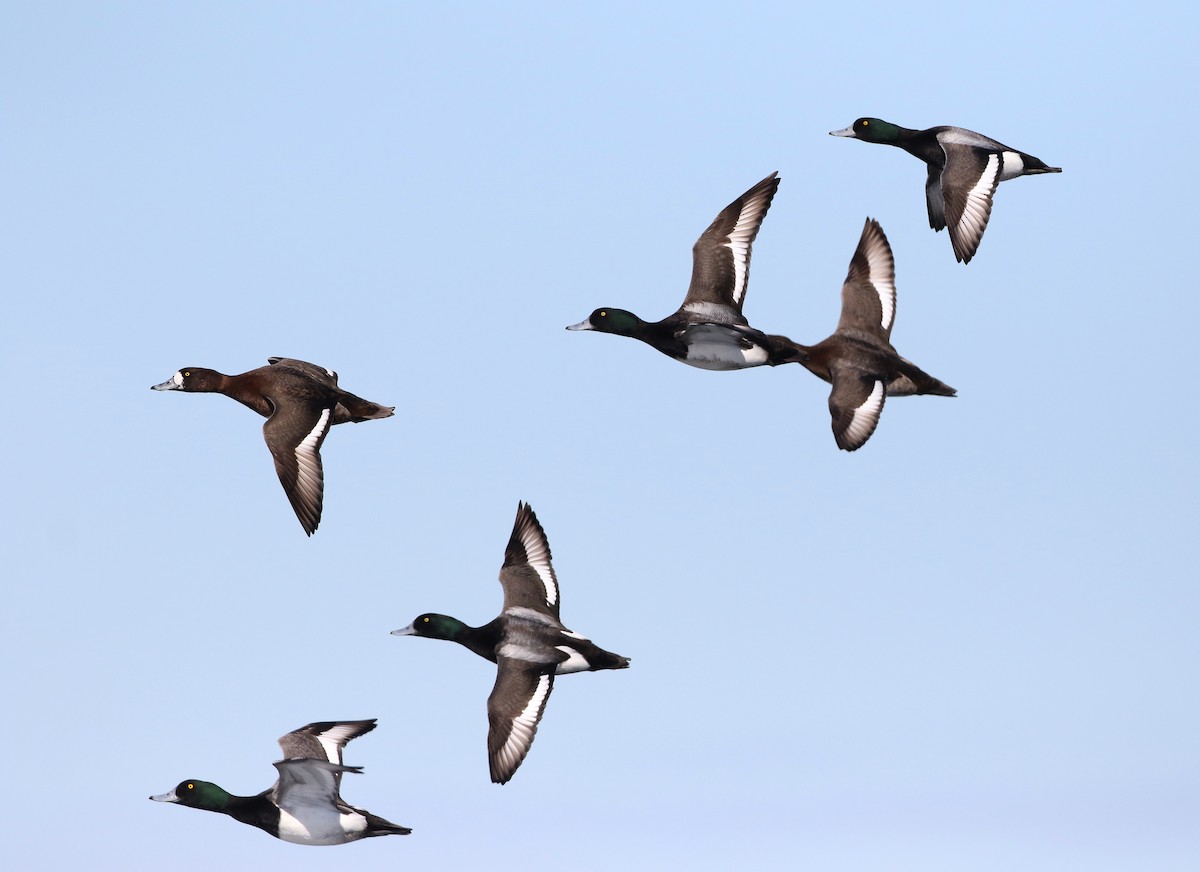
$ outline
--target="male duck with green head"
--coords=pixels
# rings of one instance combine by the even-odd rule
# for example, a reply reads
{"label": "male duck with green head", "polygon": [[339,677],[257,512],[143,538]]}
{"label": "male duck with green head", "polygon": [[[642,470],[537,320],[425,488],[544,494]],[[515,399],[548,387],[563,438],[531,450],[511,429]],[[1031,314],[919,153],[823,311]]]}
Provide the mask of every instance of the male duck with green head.
{"label": "male duck with green head", "polygon": [[1009,147],[991,138],[967,129],[951,126],[938,126],[923,130],[908,129],[877,118],[860,118],[843,130],[830,131],[830,135],[896,146],[923,160],[928,168],[926,191],[928,215],[931,228],[940,232],[947,225],[957,261],[968,263],[976,253],[990,216],[993,197],[999,182],[1025,175],[1060,173],[1062,168],[1049,166],[1036,157]]}
{"label": "male duck with green head", "polygon": [[369,837],[411,833],[409,828],[394,824],[367,811],[349,805],[340,798],[341,775],[345,772],[358,773],[363,768],[342,765],[342,749],[347,742],[374,729],[377,721],[371,720],[313,723],[285,735],[278,740],[286,758],[275,763],[279,776],[274,786],[254,796],[236,796],[213,783],[190,779],[181,782],[169,793],[151,796],[151,800],[174,803],[229,815],[240,822],[257,827],[282,840],[303,845],[337,845]]}
{"label": "male duck with green head", "polygon": [[393,635],[407,635],[453,641],[497,665],[496,681],[487,703],[489,768],[493,783],[507,783],[528,754],[557,675],[577,672],[628,668],[630,658],[604,650],[584,636],[565,627],[561,621],[559,587],[551,561],[551,551],[544,531],[530,505],[520,502],[499,576],[504,595],[502,613],[484,626],[472,627],[451,616],[425,612],[404,628],[393,631]]}
{"label": "male duck with green head", "polygon": [[657,322],[647,322],[627,310],[608,307],[596,309],[585,321],[569,326],[567,330],[590,330],[636,338],[682,363],[709,370],[731,370],[804,361],[804,353],[786,336],[766,334],[752,327],[741,313],[748,282],[752,245],[781,180],[774,172],[728,205],[698,239],[693,248],[693,274],[684,302],[675,313]]}

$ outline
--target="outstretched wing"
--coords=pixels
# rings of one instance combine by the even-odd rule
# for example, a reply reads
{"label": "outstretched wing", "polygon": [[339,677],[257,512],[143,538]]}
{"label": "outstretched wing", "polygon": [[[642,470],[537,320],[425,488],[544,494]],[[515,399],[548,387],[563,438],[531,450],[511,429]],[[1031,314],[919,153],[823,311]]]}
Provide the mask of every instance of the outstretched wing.
{"label": "outstretched wing", "polygon": [[866,443],[876,429],[886,398],[886,385],[881,378],[873,378],[856,368],[835,365],[831,370],[833,387],[829,398],[829,406],[835,440],[839,448],[848,451],[856,450]]}
{"label": "outstretched wing", "polygon": [[362,767],[349,767],[318,759],[286,759],[274,763],[280,775],[274,788],[274,798],[279,807],[297,817],[303,817],[303,809],[312,808],[324,811],[337,806],[339,802],[340,780],[342,772],[361,773]]}
{"label": "outstretched wing", "polygon": [[752,245],[780,182],[777,173],[772,173],[728,205],[698,239],[693,248],[693,274],[683,307],[699,311],[698,303],[732,307],[740,317],[748,283]]}
{"label": "outstretched wing", "polygon": [[553,674],[539,670],[522,661],[501,657],[498,661],[497,679],[488,701],[489,734],[488,746],[491,781],[502,784],[509,781],[528,753],[553,686]]}
{"label": "outstretched wing", "polygon": [[842,311],[837,331],[841,333],[864,334],[888,344],[896,312],[896,293],[894,275],[894,259],[886,237],[877,221],[867,218],[842,290]]}
{"label": "outstretched wing", "polygon": [[323,407],[318,403],[290,403],[282,407],[278,406],[263,427],[265,441],[272,454],[279,479],[292,506],[306,533],[310,536],[316,530],[321,518],[323,501],[323,470],[320,448],[331,426],[332,406]]}
{"label": "outstretched wing", "polygon": [[941,185],[946,221],[956,259],[967,264],[976,252],[990,217],[994,192],[1000,180],[1003,163],[1002,155],[997,152],[989,152],[972,146],[943,142],[942,147],[946,154],[946,165],[941,174]]}
{"label": "outstretched wing", "polygon": [[560,609],[559,589],[551,560],[551,551],[546,536],[531,507],[525,503],[519,503],[516,517],[499,577],[504,591],[504,611],[516,607],[529,608],[558,620]]}
{"label": "outstretched wing", "polygon": [[[278,739],[285,761],[298,760],[324,760],[341,768],[343,760],[343,748],[348,742],[373,730],[377,724],[376,719],[342,722],[315,722],[286,734]],[[335,795],[340,786],[340,770],[333,773]],[[350,771],[357,771],[357,767],[349,767]]]}

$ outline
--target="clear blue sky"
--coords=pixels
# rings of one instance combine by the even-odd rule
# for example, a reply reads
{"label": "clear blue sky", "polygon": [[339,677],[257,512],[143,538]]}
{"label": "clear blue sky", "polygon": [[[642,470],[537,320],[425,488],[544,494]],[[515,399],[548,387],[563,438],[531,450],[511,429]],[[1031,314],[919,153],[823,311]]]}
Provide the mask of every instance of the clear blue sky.
{"label": "clear blue sky", "polygon": [[[1195,332],[1200,313],[1194,255],[1197,13],[1193,4],[1144,3],[1118,14],[1071,5],[681,4],[120,3],[6,4],[0,12],[0,264],[6,477],[0,530],[8,587],[0,634],[9,751],[2,856],[36,869],[320,869],[657,870],[1195,870],[1200,859],[1200,738]],[[681,303],[694,239],[726,203],[775,169],[784,180],[756,242],[746,312],[754,325],[810,344],[832,332],[848,260],[867,215],[880,219],[897,257],[896,348],[960,394],[891,400],[871,443],[851,456],[834,448],[823,384],[797,366],[718,374],[684,367],[631,340],[563,330],[603,304],[660,319]],[[530,756],[509,786],[489,784],[484,743],[492,666],[451,644],[388,635],[428,609],[482,624],[501,607],[497,573],[519,499],[531,501],[550,536],[568,625],[634,661],[631,670],[562,677]],[[145,799],[193,776],[248,794],[271,784],[278,735],[314,720],[371,717],[381,726],[349,747],[345,799],[415,829],[413,835],[321,850],[290,846],[226,819]],[[320,532],[307,540],[284,498],[253,414],[226,398],[150,392],[184,364],[240,372],[289,355],[337,369],[349,390],[398,408],[394,419],[335,429],[325,444],[326,506]],[[1065,170],[1003,184],[977,259],[964,268],[925,221],[922,165],[901,151],[828,137],[861,115],[977,129]]]}

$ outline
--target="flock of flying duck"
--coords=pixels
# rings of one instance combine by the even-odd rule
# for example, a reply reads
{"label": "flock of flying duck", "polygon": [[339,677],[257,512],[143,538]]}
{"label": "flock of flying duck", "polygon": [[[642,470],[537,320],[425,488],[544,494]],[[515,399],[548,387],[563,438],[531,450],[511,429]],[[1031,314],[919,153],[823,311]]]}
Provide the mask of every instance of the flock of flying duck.
{"label": "flock of flying duck", "polygon": [[[741,312],[748,284],[752,245],[781,180],[774,172],[725,207],[694,244],[692,280],[680,309],[658,322],[648,322],[623,309],[601,307],[567,330],[590,330],[634,338],[681,362],[704,369],[725,370],[798,363],[831,385],[829,408],[837,447],[852,452],[865,444],[876,429],[886,397],[919,394],[955,396],[955,390],[899,355],[890,340],[896,309],[893,254],[879,222],[867,218],[843,285],[841,317],[833,334],[811,347],[752,327]],[[447,615],[426,612],[393,633],[454,641],[496,665],[497,679],[488,700],[488,752],[491,781],[508,782],[529,752],[557,674],[627,668],[631,660],[603,649],[561,624],[559,590],[546,534],[529,504],[520,503],[499,576],[503,591],[502,613],[484,626],[471,627]],[[322,444],[332,425],[390,417],[394,410],[340,389],[336,372],[303,361],[272,356],[267,366],[234,376],[199,367],[185,367],[152,389],[225,394],[267,418],[262,430],[282,486],[306,534],[313,535],[321,519],[323,496]],[[362,770],[342,763],[345,743],[375,729],[375,720],[312,723],[279,738],[283,754],[275,785],[254,796],[236,796],[209,782],[188,779],[153,799],[223,813],[286,841],[310,845],[329,845],[412,831],[345,802],[340,797],[341,775]],[[998,182],[1024,175],[1062,172],[1032,156],[965,128],[942,126],[917,131],[874,118],[861,118],[830,135],[898,146],[927,163],[926,200],[931,229],[948,229],[956,260],[966,264],[975,256],[990,215]]]}

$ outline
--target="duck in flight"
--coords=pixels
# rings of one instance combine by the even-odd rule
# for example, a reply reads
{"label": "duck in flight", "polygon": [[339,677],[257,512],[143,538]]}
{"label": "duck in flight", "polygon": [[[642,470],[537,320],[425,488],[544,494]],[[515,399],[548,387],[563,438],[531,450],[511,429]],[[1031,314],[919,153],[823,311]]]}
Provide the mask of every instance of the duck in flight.
{"label": "duck in flight", "polygon": [[172,803],[229,815],[239,822],[256,827],[281,840],[304,845],[336,845],[371,837],[411,833],[410,828],[394,824],[365,810],[348,805],[340,797],[341,775],[346,772],[359,773],[362,767],[342,765],[342,750],[346,743],[374,729],[376,720],[313,723],[289,733],[278,739],[285,758],[275,763],[279,776],[273,787],[253,796],[232,795],[214,783],[187,778],[168,793],[150,796],[151,800]]}
{"label": "duck in flight", "polygon": [[867,219],[843,285],[841,317],[834,334],[814,346],[800,346],[806,355],[802,365],[832,386],[829,402],[834,437],[839,448],[853,452],[867,442],[876,428],[887,397],[920,394],[955,396],[956,391],[899,355],[889,341],[897,307],[893,255],[880,225],[874,219]]}
{"label": "duck in flight", "polygon": [[306,534],[313,535],[321,519],[323,503],[323,466],[319,449],[332,425],[390,417],[395,409],[365,400],[338,387],[338,378],[335,372],[304,361],[271,356],[269,365],[237,375],[226,375],[210,369],[195,367],[182,368],[166,381],[151,387],[157,391],[214,392],[228,396],[267,418],[263,428],[264,439],[272,455],[280,482]]}
{"label": "duck in flight", "polygon": [[877,118],[859,118],[850,126],[841,130],[831,131],[829,135],[897,146],[927,163],[926,199],[930,226],[937,232],[948,226],[956,260],[965,264],[975,255],[990,217],[993,197],[999,183],[1019,176],[1062,172],[1061,168],[1049,166],[1041,160],[974,131],[952,126],[939,126],[921,130],[908,129]]}
{"label": "duck in flight", "polygon": [[557,675],[582,671],[628,668],[630,659],[600,648],[585,637],[566,628],[559,619],[560,597],[548,540],[530,505],[520,502],[499,578],[505,595],[501,615],[481,627],[471,627],[452,617],[433,613],[421,614],[409,625],[391,633],[454,641],[497,665],[497,677],[487,705],[489,725],[488,748],[491,781],[501,784],[509,781],[529,751]]}
{"label": "duck in flight", "polygon": [[710,370],[735,370],[758,366],[800,362],[804,356],[794,342],[782,335],[768,335],[752,327],[741,313],[748,284],[752,245],[779,185],[778,173],[772,173],[725,207],[693,246],[693,273],[684,302],[675,313],[657,322],[647,322],[627,310],[605,307],[594,310],[586,320],[566,328],[574,331],[591,330],[635,338],[671,357],[689,365]]}

